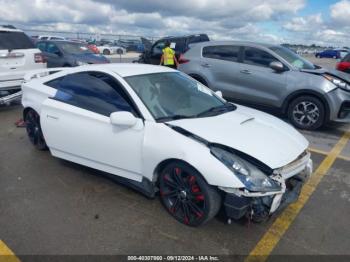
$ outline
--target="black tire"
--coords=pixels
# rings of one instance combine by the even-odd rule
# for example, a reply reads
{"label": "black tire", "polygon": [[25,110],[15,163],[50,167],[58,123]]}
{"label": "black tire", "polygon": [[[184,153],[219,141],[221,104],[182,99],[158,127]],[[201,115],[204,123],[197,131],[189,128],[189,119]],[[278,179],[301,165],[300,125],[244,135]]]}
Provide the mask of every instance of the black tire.
{"label": "black tire", "polygon": [[27,134],[32,144],[39,150],[47,150],[48,148],[45,141],[42,131],[40,123],[40,117],[37,113],[37,112],[31,109],[25,113],[24,119],[26,127]]}
{"label": "black tire", "polygon": [[218,190],[207,184],[200,174],[193,167],[181,162],[173,162],[166,166],[161,172],[159,178],[160,197],[163,205],[172,216],[180,222],[186,225],[196,227],[204,224],[216,216],[221,206],[221,198]]}
{"label": "black tire", "polygon": [[106,49],[103,50],[103,55],[110,55],[110,50]]}
{"label": "black tire", "polygon": [[307,96],[302,96],[298,97],[291,101],[288,108],[288,117],[291,123],[296,127],[300,129],[313,130],[317,129],[322,126],[325,122],[325,107],[321,100],[313,96],[309,96],[305,95]]}

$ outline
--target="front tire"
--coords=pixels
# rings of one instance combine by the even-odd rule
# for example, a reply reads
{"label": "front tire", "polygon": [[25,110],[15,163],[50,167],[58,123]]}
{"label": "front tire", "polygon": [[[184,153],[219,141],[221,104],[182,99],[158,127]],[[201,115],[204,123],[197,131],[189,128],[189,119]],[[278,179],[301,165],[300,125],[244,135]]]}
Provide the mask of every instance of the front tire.
{"label": "front tire", "polygon": [[218,212],[221,206],[221,198],[219,192],[214,188],[206,183],[198,171],[188,165],[181,162],[175,162],[166,166],[162,171],[159,178],[160,196],[162,204],[171,215],[180,222],[186,225],[195,227],[204,224],[213,218]]}
{"label": "front tire", "polygon": [[31,109],[25,114],[24,118],[27,134],[32,144],[39,150],[47,150],[48,148],[45,141],[42,131],[40,123],[40,117],[37,113],[37,112]]}
{"label": "front tire", "polygon": [[291,123],[296,127],[301,129],[310,130],[314,130],[320,127],[324,124],[325,120],[325,107],[321,100],[315,97],[311,96],[300,96],[295,99],[289,104],[288,111],[288,117]]}
{"label": "front tire", "polygon": [[105,49],[103,51],[103,55],[110,55],[111,52],[109,51],[111,50]]}

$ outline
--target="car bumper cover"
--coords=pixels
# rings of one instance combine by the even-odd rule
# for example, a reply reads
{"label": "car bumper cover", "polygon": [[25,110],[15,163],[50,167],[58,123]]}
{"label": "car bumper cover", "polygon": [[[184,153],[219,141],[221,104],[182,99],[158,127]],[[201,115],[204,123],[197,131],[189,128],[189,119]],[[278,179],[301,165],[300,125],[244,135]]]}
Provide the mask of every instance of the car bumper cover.
{"label": "car bumper cover", "polygon": [[298,200],[302,187],[312,174],[312,161],[309,160],[303,171],[283,181],[283,191],[275,193],[271,192],[264,193],[260,193],[244,194],[228,193],[226,192],[223,205],[227,216],[236,220],[245,217],[252,218],[253,221],[260,222],[267,219],[272,214],[282,210],[290,204]]}

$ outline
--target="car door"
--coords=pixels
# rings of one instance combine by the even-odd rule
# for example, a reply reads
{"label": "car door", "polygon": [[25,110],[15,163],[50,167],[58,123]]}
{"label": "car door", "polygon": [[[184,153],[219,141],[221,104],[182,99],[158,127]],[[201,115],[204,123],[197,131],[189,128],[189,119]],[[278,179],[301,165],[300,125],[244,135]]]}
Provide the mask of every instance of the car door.
{"label": "car door", "polygon": [[150,64],[152,64],[159,65],[160,63],[161,58],[162,54],[162,51],[165,47],[165,41],[162,40],[157,42],[152,46],[151,52],[150,50],[149,60]]}
{"label": "car door", "polygon": [[[46,100],[43,105],[41,115],[41,124],[45,139],[53,155],[61,158],[133,180],[141,181],[142,155],[142,148],[144,133],[143,121],[119,82],[111,76],[101,72],[85,72],[68,75],[60,80],[56,80],[46,84],[58,89],[55,97]],[[135,127],[125,128],[110,124],[110,114],[117,111],[129,111],[138,118]]]}
{"label": "car door", "polygon": [[54,67],[61,67],[65,65],[65,62],[63,54],[55,43],[51,42],[47,42],[46,45],[46,49],[44,53],[44,54],[47,59],[47,67],[51,68]]}
{"label": "car door", "polygon": [[208,82],[209,87],[215,91],[220,90],[226,98],[233,100],[240,100],[241,96],[240,89],[240,62],[241,47],[236,45],[211,45],[203,47],[202,53],[202,57],[200,61],[201,74]]}
{"label": "car door", "polygon": [[[240,92],[243,100],[247,103],[259,106],[259,105],[271,107],[278,107],[282,104],[281,98],[286,91],[287,85],[287,77],[286,72],[277,72],[269,67],[270,63],[279,60],[270,53],[262,49],[254,47],[245,46],[243,52],[243,62],[241,66],[239,74]],[[285,70],[288,70],[287,66]]]}

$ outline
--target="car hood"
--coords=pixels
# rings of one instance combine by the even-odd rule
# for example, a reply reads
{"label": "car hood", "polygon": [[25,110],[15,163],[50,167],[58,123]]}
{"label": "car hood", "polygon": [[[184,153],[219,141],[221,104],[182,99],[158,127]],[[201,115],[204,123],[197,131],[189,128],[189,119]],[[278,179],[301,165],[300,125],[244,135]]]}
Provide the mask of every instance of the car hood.
{"label": "car hood", "polygon": [[334,76],[346,81],[350,83],[350,75],[341,71],[333,69],[319,68],[321,69],[313,69],[315,70],[308,69],[300,70],[303,72],[310,73],[314,74],[321,75],[326,73]]}
{"label": "car hood", "polygon": [[212,143],[216,143],[221,144],[242,152],[264,163],[272,169],[280,168],[292,162],[306,150],[308,146],[308,142],[301,134],[288,124],[272,116],[262,112],[242,106],[238,106],[236,110],[216,116],[192,119],[183,119],[169,122],[172,125],[180,127]]}
{"label": "car hood", "polygon": [[75,60],[75,61],[79,61],[93,64],[94,63],[105,63],[109,61],[103,56],[98,54],[73,54],[69,56]]}

